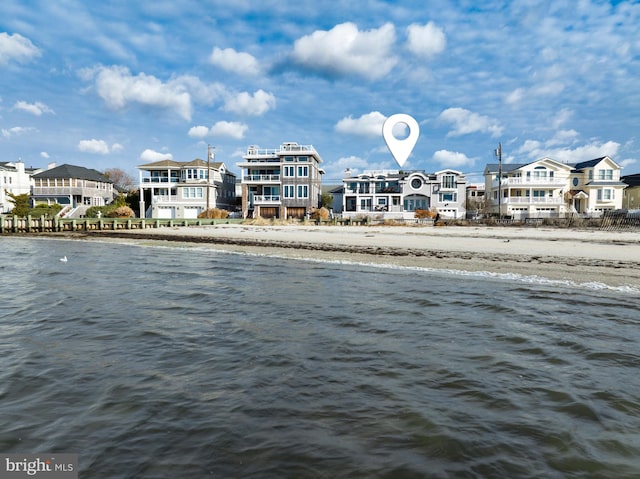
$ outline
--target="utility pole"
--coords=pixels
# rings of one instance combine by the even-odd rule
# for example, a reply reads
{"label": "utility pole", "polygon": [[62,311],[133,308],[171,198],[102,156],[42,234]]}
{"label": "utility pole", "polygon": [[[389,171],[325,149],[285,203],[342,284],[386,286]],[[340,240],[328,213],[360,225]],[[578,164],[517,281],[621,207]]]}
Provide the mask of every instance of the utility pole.
{"label": "utility pole", "polygon": [[501,186],[502,180],[502,147],[500,141],[498,149],[495,150],[495,154],[498,158],[499,162],[498,185],[498,206],[499,220],[503,219],[502,218],[502,212],[501,214],[502,209],[501,204],[502,206],[502,190]]}
{"label": "utility pole", "polygon": [[210,215],[209,208],[210,210],[210,178],[211,168],[210,164],[211,162],[211,158],[213,154],[211,151],[211,146],[207,144],[207,180],[206,203],[207,219]]}

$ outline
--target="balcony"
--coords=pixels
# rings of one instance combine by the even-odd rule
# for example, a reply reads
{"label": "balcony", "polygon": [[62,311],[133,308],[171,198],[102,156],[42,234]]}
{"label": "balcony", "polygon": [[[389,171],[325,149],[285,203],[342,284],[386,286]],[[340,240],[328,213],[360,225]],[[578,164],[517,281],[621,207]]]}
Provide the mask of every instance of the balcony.
{"label": "balcony", "polygon": [[180,178],[176,177],[148,177],[142,179],[143,183],[159,184],[178,183]]}
{"label": "balcony", "polygon": [[245,175],[242,180],[246,183],[254,182],[257,183],[267,183],[271,182],[278,183],[280,182],[280,174],[267,174],[265,175],[261,174],[256,175]]}
{"label": "balcony", "polygon": [[256,204],[279,204],[281,200],[281,199],[280,195],[254,195],[253,198],[253,203]]}
{"label": "balcony", "polygon": [[178,196],[176,195],[157,195],[152,197],[152,204],[163,203],[174,203],[178,201]]}
{"label": "balcony", "polygon": [[[507,198],[504,198],[502,204],[507,205],[507,204],[520,205],[560,205],[564,203],[563,198],[543,197],[511,197]],[[499,201],[495,200],[492,200],[492,204],[497,205]]]}
{"label": "balcony", "polygon": [[[534,178],[512,177],[514,178],[503,178],[501,185],[503,187],[520,187],[524,186],[531,187],[535,186],[556,187],[562,187],[567,185],[567,179],[553,178],[544,177]],[[492,182],[492,188],[498,188],[498,180]]]}

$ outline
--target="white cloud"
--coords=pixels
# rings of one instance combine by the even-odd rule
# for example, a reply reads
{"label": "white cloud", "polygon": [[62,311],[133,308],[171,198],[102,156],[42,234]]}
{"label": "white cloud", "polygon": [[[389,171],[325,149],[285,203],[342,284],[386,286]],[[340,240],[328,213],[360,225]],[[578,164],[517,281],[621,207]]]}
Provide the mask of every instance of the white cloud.
{"label": "white cloud", "polygon": [[478,114],[462,108],[450,108],[443,111],[439,116],[440,120],[453,124],[454,130],[450,131],[446,136],[460,136],[477,132],[486,133],[490,133],[492,137],[497,137],[501,135],[503,128],[498,121],[489,117]]}
{"label": "white cloud", "polygon": [[385,24],[378,29],[373,29],[366,31],[359,31],[355,23],[347,22],[336,26],[328,31],[319,30],[309,35],[302,37],[295,41],[292,55],[294,60],[302,66],[310,69],[335,75],[343,75],[354,74],[373,79],[382,77],[389,73],[397,62],[397,58],[392,55],[392,48],[395,41],[395,27],[389,23]]}
{"label": "white cloud", "polygon": [[248,127],[246,124],[235,122],[220,121],[213,125],[210,131],[211,136],[222,137],[227,137],[235,139],[242,139]]}
{"label": "white cloud", "polygon": [[446,37],[442,29],[436,26],[432,21],[425,25],[415,24],[410,25],[407,29],[407,48],[413,53],[418,56],[427,58],[441,53],[446,48]]}
{"label": "white cloud", "polygon": [[228,98],[225,104],[224,109],[240,115],[258,116],[262,115],[271,109],[275,108],[276,103],[276,99],[274,95],[263,90],[259,89],[252,95],[247,92],[243,92]]}
{"label": "white cloud", "polygon": [[469,166],[473,165],[474,161],[473,159],[468,157],[464,154],[459,152],[455,152],[446,150],[440,150],[435,152],[433,156],[433,160],[444,166],[451,167],[456,167]]}
{"label": "white cloud", "polygon": [[255,57],[245,52],[238,52],[231,48],[221,49],[215,46],[209,58],[211,63],[220,67],[227,71],[229,71],[243,75],[256,75],[260,73],[260,67]]}
{"label": "white cloud", "polygon": [[608,141],[603,143],[595,140],[589,143],[572,148],[568,147],[551,147],[556,145],[552,139],[544,143],[533,140],[528,140],[518,149],[518,153],[522,154],[532,160],[548,157],[557,161],[568,163],[572,163],[584,161],[605,156],[609,156],[615,159],[620,147],[619,143],[612,141]]}
{"label": "white cloud", "polygon": [[47,152],[43,151],[41,152],[40,153],[40,157],[44,158],[45,159],[51,158],[50,157],[50,156]]}
{"label": "white cloud", "polygon": [[17,34],[10,35],[5,32],[0,32],[0,65],[6,64],[13,60],[20,62],[24,62],[41,55],[40,51],[29,39]]}
{"label": "white cloud", "polygon": [[22,110],[37,116],[41,116],[44,113],[55,113],[48,106],[40,102],[30,103],[23,101],[17,101],[13,108],[13,109]]}
{"label": "white cloud", "polygon": [[140,154],[140,159],[144,161],[152,162],[164,160],[172,160],[173,158],[172,154],[168,153],[158,152],[150,149],[146,149]]}
{"label": "white cloud", "polygon": [[130,103],[138,103],[144,105],[172,110],[184,119],[190,120],[192,112],[192,106],[191,97],[180,77],[171,80],[165,83],[153,76],[142,73],[134,76],[130,72],[128,68],[120,66],[100,67],[92,71],[85,71],[84,78],[91,78],[95,75],[95,84],[98,95],[104,100],[108,107],[116,110],[125,108]]}
{"label": "white cloud", "polygon": [[355,119],[351,116],[341,119],[335,126],[335,130],[340,133],[344,133],[365,136],[381,136],[383,124],[386,119],[384,115],[377,111],[374,111],[367,114],[364,114]]}
{"label": "white cloud", "polygon": [[12,137],[13,136],[17,136],[37,131],[35,128],[31,127],[23,127],[17,126],[19,127],[12,127],[8,129],[2,129],[2,135],[6,138]]}
{"label": "white cloud", "polygon": [[202,139],[206,137],[209,133],[209,128],[205,126],[193,126],[188,132],[188,136],[195,138]]}
{"label": "white cloud", "polygon": [[519,103],[524,97],[525,95],[525,90],[522,88],[517,88],[508,94],[505,98],[506,103],[511,104]]}
{"label": "white cloud", "polygon": [[111,150],[113,152],[119,152],[123,150],[124,150],[124,146],[118,143],[114,143],[113,145],[112,143]]}
{"label": "white cloud", "polygon": [[109,153],[110,150],[108,144],[103,140],[90,139],[92,140],[82,140],[78,143],[77,148],[80,151],[87,153],[92,153],[105,155]]}
{"label": "white cloud", "polygon": [[626,168],[630,167],[638,162],[638,160],[634,159],[625,159],[618,162],[622,168]]}

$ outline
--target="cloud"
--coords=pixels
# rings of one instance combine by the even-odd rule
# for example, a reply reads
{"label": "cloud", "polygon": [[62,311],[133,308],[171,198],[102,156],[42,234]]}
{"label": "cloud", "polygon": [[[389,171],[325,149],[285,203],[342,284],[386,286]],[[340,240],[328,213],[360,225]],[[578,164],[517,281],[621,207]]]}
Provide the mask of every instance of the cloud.
{"label": "cloud", "polygon": [[335,126],[335,130],[340,133],[352,134],[362,136],[381,136],[383,124],[386,119],[384,115],[377,111],[375,111],[365,114],[355,119],[351,116],[341,119]]}
{"label": "cloud", "polygon": [[436,26],[432,21],[425,25],[415,24],[411,24],[407,29],[407,47],[411,52],[417,56],[427,58],[434,56],[444,51],[446,44],[446,37],[442,29]]}
{"label": "cloud", "polygon": [[276,103],[276,99],[274,95],[263,90],[259,89],[252,95],[247,92],[240,93],[234,96],[230,96],[225,103],[224,110],[233,112],[241,115],[258,116],[262,115],[271,109],[275,108]]}
{"label": "cloud", "polygon": [[445,110],[438,116],[441,121],[453,124],[454,130],[447,133],[447,137],[464,135],[478,132],[485,133],[490,133],[492,137],[497,137],[502,134],[503,128],[498,121],[489,117],[478,114],[462,108],[450,108]]}
{"label": "cloud", "polygon": [[22,127],[18,126],[7,129],[1,129],[2,137],[9,138],[13,136],[17,136],[37,131],[34,127]]}
{"label": "cloud", "polygon": [[552,139],[544,143],[534,140],[526,140],[522,146],[517,151],[519,154],[524,155],[532,160],[548,157],[557,161],[568,163],[575,163],[605,156],[609,156],[615,159],[620,147],[619,143],[612,141],[602,142],[594,140],[589,143],[572,148],[570,147],[552,147],[557,144]]}
{"label": "cloud", "polygon": [[233,72],[242,75],[249,75],[253,76],[260,74],[260,68],[256,58],[249,54],[244,52],[238,52],[232,48],[222,49],[215,47],[210,55],[209,60],[212,64],[216,65],[227,71]]}
{"label": "cloud", "polygon": [[114,143],[113,145],[112,143],[111,150],[113,152],[119,152],[123,150],[124,150],[124,146],[118,143]]}
{"label": "cloud", "polygon": [[390,72],[397,62],[397,58],[391,53],[395,38],[395,29],[392,24],[386,23],[378,29],[373,29],[366,31],[359,31],[355,23],[347,22],[336,26],[328,31],[318,30],[310,35],[304,36],[295,41],[292,57],[295,62],[304,67],[314,71],[340,76],[354,74],[367,78],[374,79],[381,78]]}
{"label": "cloud", "polygon": [[118,110],[125,108],[129,103],[134,103],[171,110],[186,120],[190,120],[192,112],[192,104],[191,97],[180,77],[173,79],[166,83],[153,76],[142,73],[134,76],[130,72],[128,68],[120,66],[112,66],[110,67],[100,67],[92,71],[85,71],[83,75],[85,79],[95,77],[95,84],[97,93],[111,109]]}
{"label": "cloud", "polygon": [[459,152],[455,152],[446,150],[440,150],[435,152],[433,156],[433,160],[439,163],[444,166],[452,167],[456,167],[469,166],[473,165],[474,161],[473,159],[468,157],[464,154]]}
{"label": "cloud", "polygon": [[246,124],[235,122],[220,121],[213,125],[210,131],[210,135],[216,137],[227,137],[235,139],[242,139],[248,127]]}
{"label": "cloud", "polygon": [[0,65],[8,64],[10,61],[14,60],[18,62],[24,62],[41,55],[40,51],[29,39],[17,34],[10,35],[5,32],[0,32]]}
{"label": "cloud", "polygon": [[51,158],[50,157],[50,156],[47,152],[43,151],[41,152],[40,153],[40,157],[44,158],[45,159]]}
{"label": "cloud", "polygon": [[103,140],[90,139],[92,140],[82,140],[78,143],[77,148],[80,151],[87,153],[91,153],[100,154],[104,155],[109,153],[110,150],[108,144]]}
{"label": "cloud", "polygon": [[188,136],[195,138],[202,139],[209,135],[209,128],[205,126],[193,126],[188,132]]}
{"label": "cloud", "polygon": [[48,106],[40,102],[36,102],[31,104],[24,101],[17,101],[13,108],[15,110],[22,110],[37,116],[41,116],[44,113],[55,113]]}
{"label": "cloud", "polygon": [[146,149],[140,154],[140,159],[144,161],[151,162],[159,161],[164,160],[173,160],[173,155],[169,153],[158,152],[150,149]]}
{"label": "cloud", "polygon": [[638,162],[638,160],[634,159],[625,159],[618,162],[622,168],[626,168],[630,167]]}

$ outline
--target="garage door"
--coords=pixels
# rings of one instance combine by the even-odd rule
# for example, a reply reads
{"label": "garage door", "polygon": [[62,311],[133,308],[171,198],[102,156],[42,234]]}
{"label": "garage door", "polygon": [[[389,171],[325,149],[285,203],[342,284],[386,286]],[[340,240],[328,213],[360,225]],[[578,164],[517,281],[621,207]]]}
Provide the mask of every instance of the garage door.
{"label": "garage door", "polygon": [[172,207],[159,207],[158,210],[158,218],[163,219],[170,219],[175,218],[175,209]]}
{"label": "garage door", "polygon": [[190,219],[194,219],[197,218],[201,210],[199,207],[185,207],[184,210],[184,218]]}

